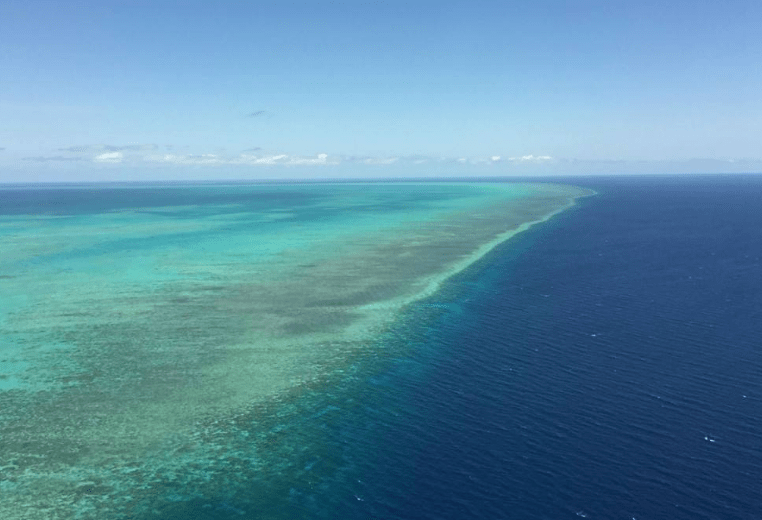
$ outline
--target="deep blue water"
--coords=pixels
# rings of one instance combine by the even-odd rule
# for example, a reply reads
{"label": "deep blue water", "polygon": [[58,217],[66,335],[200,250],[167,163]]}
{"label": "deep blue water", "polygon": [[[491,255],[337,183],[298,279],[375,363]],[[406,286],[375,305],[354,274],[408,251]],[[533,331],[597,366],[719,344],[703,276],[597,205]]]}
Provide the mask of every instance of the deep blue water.
{"label": "deep blue water", "polygon": [[293,504],[307,518],[461,519],[466,518],[567,519],[759,519],[762,515],[762,318],[762,177],[740,176],[575,179],[576,184],[599,190],[599,195],[580,201],[578,207],[498,248],[475,267],[455,278],[443,293],[421,305],[408,327],[391,333],[410,348],[388,363],[387,370],[357,385],[356,410],[343,400],[344,413],[336,424],[328,425],[347,472],[338,483]]}

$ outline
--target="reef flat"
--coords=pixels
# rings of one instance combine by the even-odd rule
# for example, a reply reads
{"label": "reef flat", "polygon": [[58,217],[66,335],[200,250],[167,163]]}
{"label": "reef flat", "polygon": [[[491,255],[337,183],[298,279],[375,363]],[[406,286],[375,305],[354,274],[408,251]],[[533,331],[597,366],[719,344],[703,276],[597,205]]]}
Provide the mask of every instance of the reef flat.
{"label": "reef flat", "polygon": [[416,300],[432,294],[451,275],[467,267],[514,234],[565,209],[588,190],[548,184],[470,183],[380,183],[376,184],[324,184],[32,188],[0,188],[0,370],[0,517],[8,519],[138,518],[161,517],[154,498],[180,482],[186,490],[280,472],[296,454],[276,441],[279,416],[295,406],[305,388],[330,388],[352,358],[383,354],[377,338]]}

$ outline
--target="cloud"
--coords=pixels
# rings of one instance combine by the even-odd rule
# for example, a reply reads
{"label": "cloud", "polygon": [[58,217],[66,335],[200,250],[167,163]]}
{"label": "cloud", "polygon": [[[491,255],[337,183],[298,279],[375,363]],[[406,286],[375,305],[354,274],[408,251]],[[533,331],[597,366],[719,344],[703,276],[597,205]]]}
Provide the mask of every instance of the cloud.
{"label": "cloud", "polygon": [[[263,152],[261,147],[250,147],[239,153],[230,153],[222,150],[211,153],[187,153],[189,147],[163,147],[161,152],[155,144],[131,145],[111,145],[100,144],[69,147],[61,150],[69,153],[49,156],[26,157],[27,161],[43,162],[88,160],[94,164],[129,164],[133,166],[170,165],[193,167],[198,168],[232,166],[253,167],[260,166],[275,167],[335,165],[343,164],[374,168],[390,168],[410,167],[425,168],[429,165],[434,168],[442,166],[453,167],[461,166],[469,168],[485,168],[526,170],[532,166],[543,167],[554,165],[569,164],[563,159],[556,159],[547,155],[528,155],[509,157],[497,154],[486,154],[481,156],[431,155],[331,155],[324,153],[309,155]],[[78,150],[85,153],[67,155]],[[142,151],[154,153],[138,153]]]}
{"label": "cloud", "polygon": [[363,156],[342,156],[342,162],[348,162],[357,164],[378,165],[384,165],[393,164],[399,161],[401,159],[398,157],[385,157]]}
{"label": "cloud", "polygon": [[173,154],[166,154],[162,155],[147,156],[144,161],[180,165],[210,166],[221,165],[249,165],[253,166],[264,165],[282,165],[286,166],[305,165],[318,165],[339,164],[338,159],[331,158],[326,154],[320,154],[313,156],[294,156],[286,154],[268,155],[242,154],[232,157],[225,157],[214,154],[187,155]]}
{"label": "cloud", "polygon": [[80,161],[84,159],[81,157],[65,157],[60,155],[58,156],[42,156],[24,157],[23,160],[29,161],[42,162],[65,161]]}
{"label": "cloud", "polygon": [[154,153],[140,154],[139,151],[157,152],[158,146],[151,145],[97,145],[73,146],[62,150],[70,153],[76,150],[90,152],[84,156],[71,157],[64,155],[29,157],[25,160],[41,162],[90,160],[94,164],[110,164],[129,163],[134,166],[157,164],[197,167],[244,166],[311,166],[348,164],[371,167],[420,167],[442,165],[473,167],[517,167],[525,168],[530,165],[562,164],[565,159],[556,159],[546,155],[526,155],[513,157],[491,154],[479,156],[396,155],[330,155],[325,153],[306,155],[279,153],[264,153],[260,147],[251,147],[238,154],[227,153],[223,150],[212,153],[186,153],[177,147],[173,150],[165,147],[166,153]]}
{"label": "cloud", "polygon": [[285,154],[271,155],[263,155],[243,154],[238,157],[231,160],[229,164],[256,165],[283,165],[287,166],[302,165],[319,165],[338,164],[340,160],[332,158],[330,160],[328,154],[322,153],[314,156],[294,156]]}
{"label": "cloud", "polygon": [[337,162],[328,162],[328,154],[318,154],[317,156],[311,157],[289,157],[287,162],[284,164],[293,165],[310,165],[333,164],[337,164]]}
{"label": "cloud", "polygon": [[335,165],[344,163],[360,165],[377,166],[435,164],[490,165],[502,163],[521,162],[527,163],[534,162],[544,162],[553,159],[548,156],[525,156],[517,158],[505,159],[501,155],[451,157],[441,156],[414,155],[400,156],[352,155],[337,155],[319,154],[311,156],[283,154],[269,154],[255,153],[261,150],[258,146],[247,150],[236,156],[230,156],[214,154],[184,154],[170,153],[158,155],[145,156],[144,161],[149,162],[182,165],[208,166],[219,165],[282,165],[286,166],[303,165]]}
{"label": "cloud", "polygon": [[267,111],[263,110],[257,110],[246,114],[246,117],[253,118],[260,117],[266,115],[267,115]]}
{"label": "cloud", "polygon": [[[403,156],[399,158],[400,163],[417,165],[429,163],[439,164],[462,165],[472,165],[477,166],[481,165],[516,164],[539,164],[552,163],[558,161],[554,158],[547,155],[538,156],[532,155],[528,155],[506,158],[501,155],[495,154],[482,156],[433,156],[415,155]],[[368,164],[382,164],[381,158],[374,158],[367,161]]]}
{"label": "cloud", "polygon": [[145,161],[152,162],[159,162],[172,164],[191,165],[201,165],[205,164],[209,165],[216,164],[225,164],[225,161],[214,154],[187,154],[183,155],[179,154],[166,154],[158,156],[149,156],[144,158]]}
{"label": "cloud", "polygon": [[154,151],[158,149],[157,144],[127,145],[119,146],[115,145],[97,144],[95,145],[90,145],[72,146],[65,148],[59,148],[58,151],[73,152],[83,153],[84,152],[116,152],[131,151],[135,152],[144,151]]}
{"label": "cloud", "polygon": [[545,155],[541,156],[536,156],[529,154],[531,155],[526,155],[518,157],[512,157],[507,160],[515,162],[541,162],[552,161],[553,157]]}
{"label": "cloud", "polygon": [[95,156],[93,159],[94,162],[108,163],[121,163],[124,158],[124,154],[120,152],[111,152],[105,153]]}
{"label": "cloud", "polygon": [[407,165],[437,164],[462,165],[490,165],[509,162],[540,162],[552,160],[551,156],[526,156],[515,158],[506,159],[499,155],[495,154],[487,156],[440,156],[418,155],[392,156],[341,156],[342,162],[348,162],[356,164],[381,165],[389,165],[397,163]]}

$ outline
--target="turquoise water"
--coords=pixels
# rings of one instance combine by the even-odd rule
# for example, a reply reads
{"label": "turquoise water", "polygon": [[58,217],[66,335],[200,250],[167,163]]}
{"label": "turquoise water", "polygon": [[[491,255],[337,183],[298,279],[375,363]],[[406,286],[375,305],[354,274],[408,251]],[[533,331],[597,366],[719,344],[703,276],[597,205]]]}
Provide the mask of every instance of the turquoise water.
{"label": "turquoise water", "polygon": [[[401,326],[410,303],[437,290],[441,282],[467,266],[513,233],[568,206],[584,190],[554,185],[410,183],[338,184],[8,187],[0,189],[0,424],[3,498],[0,508],[2,518],[120,518],[137,515],[167,517],[166,504],[192,504],[212,490],[219,496],[259,481],[272,497],[272,486],[293,486],[294,474],[324,463],[314,431],[296,426],[315,411],[308,403],[347,386],[361,360],[384,358],[385,335]],[[262,496],[257,517],[289,518],[287,503]]]}

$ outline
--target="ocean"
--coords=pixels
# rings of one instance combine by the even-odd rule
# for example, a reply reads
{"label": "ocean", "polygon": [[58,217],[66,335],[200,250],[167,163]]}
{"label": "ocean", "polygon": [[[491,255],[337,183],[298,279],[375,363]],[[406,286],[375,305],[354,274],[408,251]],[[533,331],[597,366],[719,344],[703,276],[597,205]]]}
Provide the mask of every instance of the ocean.
{"label": "ocean", "polygon": [[[52,394],[93,398],[85,389],[122,393],[142,404],[155,386],[131,390],[132,378],[117,384],[119,364],[142,367],[134,372],[152,382],[171,363],[161,349],[153,360],[126,339],[114,349],[115,338],[139,332],[127,326],[139,316],[160,332],[184,338],[163,323],[190,317],[189,359],[171,373],[190,404],[202,403],[207,413],[194,441],[177,439],[160,427],[133,451],[150,456],[150,480],[131,476],[147,470],[135,461],[114,479],[114,462],[72,450],[68,459],[57,452],[56,482],[19,473],[40,464],[23,460],[0,461],[0,493],[12,498],[18,518],[34,518],[22,504],[35,504],[37,518],[228,519],[464,519],[757,519],[762,511],[762,355],[762,239],[762,176],[702,176],[550,178],[597,192],[574,205],[499,244],[465,268],[441,281],[427,297],[403,302],[399,315],[358,338],[362,347],[345,349],[318,369],[319,352],[289,358],[310,367],[307,375],[292,366],[283,372],[302,381],[232,417],[213,415],[225,393],[204,384],[241,376],[210,349],[216,338],[240,342],[242,323],[221,321],[226,312],[262,311],[228,290],[224,278],[233,265],[238,279],[269,273],[259,250],[238,261],[241,249],[215,243],[215,229],[241,224],[240,238],[252,224],[236,218],[252,196],[234,188],[207,201],[154,201],[147,219],[163,249],[161,258],[144,256],[145,231],[135,232],[135,215],[113,210],[124,197],[123,208],[134,208],[135,193],[125,191],[105,205],[109,230],[122,229],[119,248],[87,261],[87,275],[76,272],[91,252],[73,236],[55,234],[58,255],[41,271],[72,307],[59,306],[56,316],[40,315],[59,332],[31,361],[81,378],[60,389],[61,376],[24,375],[23,356],[6,358],[3,404],[18,406],[14,393],[27,384],[32,420],[0,411],[4,437],[18,444],[26,434],[40,458],[53,455],[39,446],[55,445],[55,434],[40,439],[21,427],[35,423],[55,431]],[[74,316],[77,301],[98,301],[108,308],[109,276],[142,259],[141,270],[129,274],[135,285],[163,288],[189,276],[200,283],[147,304],[133,287],[122,295],[133,305],[93,325],[93,316]],[[306,229],[321,242],[325,228],[310,226],[316,215],[336,226],[352,198],[327,203],[323,195],[294,188],[267,202],[271,227],[288,219],[282,207],[304,207]],[[63,367],[48,363],[68,341],[92,355],[107,347],[120,361],[102,359],[103,370]],[[467,198],[444,189],[421,206],[417,195],[395,203],[401,208],[417,207],[416,223],[435,210],[472,208]],[[43,336],[43,332],[19,326],[12,309],[31,303],[15,288],[15,302],[3,301],[7,349]],[[389,212],[392,199],[380,195],[376,205],[364,205],[361,233],[376,233],[378,216]],[[44,511],[25,481],[50,493],[60,487],[65,473],[75,487]],[[288,266],[305,267],[303,255],[289,252],[298,245],[267,242]],[[141,404],[136,424],[152,425],[164,413],[178,424],[180,414],[160,407],[148,413]],[[25,243],[28,250],[16,252],[25,269],[37,269],[39,244]],[[61,437],[77,437],[78,428],[105,431],[103,426],[61,424]],[[35,226],[20,208],[9,226]],[[60,325],[63,319],[86,327],[82,337]],[[45,191],[48,207],[72,202]],[[141,201],[167,196],[142,186]],[[194,237],[194,262],[185,256],[189,231]],[[1,281],[11,288],[16,273],[9,268]],[[299,335],[322,318],[297,323]],[[80,287],[88,279],[98,280],[105,288]],[[228,371],[198,374],[208,365]],[[251,398],[233,385],[226,392]],[[216,398],[212,404],[202,401],[205,390]],[[89,191],[88,205],[103,203]],[[116,433],[140,438],[141,432],[121,431]],[[83,346],[99,330],[99,342]],[[73,212],[50,210],[58,219]],[[77,229],[97,224],[85,218]],[[199,306],[213,300],[214,312]],[[201,186],[195,196],[210,197]],[[156,213],[166,218],[157,229]],[[31,192],[33,206],[42,194]],[[409,226],[403,211],[398,222]],[[173,407],[187,402],[173,397]]]}
{"label": "ocean", "polygon": [[756,519],[762,514],[762,324],[762,210],[762,178],[757,176],[582,178],[575,184],[596,189],[598,196],[580,200],[577,207],[501,246],[474,268],[453,280],[449,297],[436,300],[448,309],[433,323],[407,363],[421,365],[407,386],[389,379],[389,386],[408,389],[405,417],[387,428],[382,467],[374,476],[386,485],[369,499],[373,518],[662,519]]}

